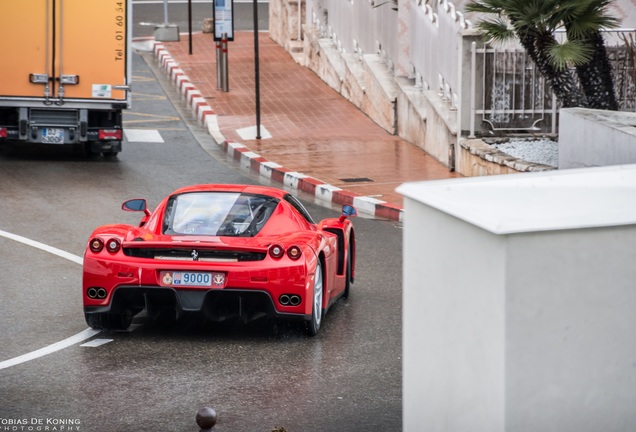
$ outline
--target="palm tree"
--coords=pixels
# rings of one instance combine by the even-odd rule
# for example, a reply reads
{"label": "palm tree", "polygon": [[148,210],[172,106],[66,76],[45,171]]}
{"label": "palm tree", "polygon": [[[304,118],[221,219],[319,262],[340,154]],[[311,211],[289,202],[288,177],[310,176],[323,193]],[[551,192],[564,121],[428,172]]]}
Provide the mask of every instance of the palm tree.
{"label": "palm tree", "polygon": [[477,26],[483,37],[492,43],[504,42],[516,37],[535,64],[537,68],[564,107],[585,106],[586,102],[577,85],[575,77],[569,69],[557,67],[551,58],[549,49],[559,44],[554,37],[554,28],[549,20],[554,0],[474,0],[466,5],[466,11],[496,16],[479,22]]}
{"label": "palm tree", "polygon": [[[482,20],[477,27],[485,38],[493,42],[500,42],[516,37],[534,62],[564,107],[583,106],[606,109],[617,109],[610,67],[600,29],[616,26],[617,21],[607,15],[607,7],[612,0],[473,0],[465,6],[467,11],[496,15],[494,18]],[[555,39],[554,32],[559,28],[566,28],[567,41],[560,43]],[[584,94],[579,89],[575,77],[569,68],[570,64],[575,66]]]}
{"label": "palm tree", "polygon": [[611,67],[603,37],[600,31],[601,28],[614,28],[618,26],[618,20],[608,15],[607,9],[613,0],[579,0],[569,2],[567,6],[563,8],[562,13],[555,16],[555,20],[561,20],[566,30],[568,40],[578,41],[590,51],[590,59],[581,63],[575,63],[577,73],[590,108],[613,110],[618,110],[618,104],[615,94]]}

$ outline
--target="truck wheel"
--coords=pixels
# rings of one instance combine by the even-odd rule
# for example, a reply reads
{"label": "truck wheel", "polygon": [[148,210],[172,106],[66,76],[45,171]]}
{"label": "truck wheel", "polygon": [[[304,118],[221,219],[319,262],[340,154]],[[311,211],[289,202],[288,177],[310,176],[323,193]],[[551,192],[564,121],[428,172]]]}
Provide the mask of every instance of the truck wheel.
{"label": "truck wheel", "polygon": [[83,152],[80,150],[83,156],[87,158],[92,158],[100,155],[99,151],[94,151],[91,146],[91,142],[88,142],[84,144],[83,148]]}

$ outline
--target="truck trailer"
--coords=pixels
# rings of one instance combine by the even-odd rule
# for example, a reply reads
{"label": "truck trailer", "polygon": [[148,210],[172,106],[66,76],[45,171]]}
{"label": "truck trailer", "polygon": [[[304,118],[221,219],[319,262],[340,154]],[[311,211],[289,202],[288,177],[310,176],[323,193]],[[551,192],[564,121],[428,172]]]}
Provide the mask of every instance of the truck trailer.
{"label": "truck trailer", "polygon": [[122,111],[131,107],[131,76],[132,0],[0,0],[2,19],[0,30],[0,50],[5,60],[0,67],[0,145],[3,141],[18,145],[28,143],[37,143],[45,145],[72,145],[84,147],[89,154],[102,154],[111,158],[121,151],[123,138]]}

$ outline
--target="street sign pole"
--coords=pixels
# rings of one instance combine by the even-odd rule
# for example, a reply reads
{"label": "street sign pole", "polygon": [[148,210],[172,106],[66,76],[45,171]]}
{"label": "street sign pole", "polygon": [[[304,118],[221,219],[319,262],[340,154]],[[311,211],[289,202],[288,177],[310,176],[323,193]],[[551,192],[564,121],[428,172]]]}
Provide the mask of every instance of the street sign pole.
{"label": "street sign pole", "polygon": [[258,31],[258,13],[257,0],[253,0],[254,34],[254,41],[255,63],[255,88],[256,110],[256,139],[261,139],[261,132],[260,109],[260,87],[259,58]]}
{"label": "street sign pole", "polygon": [[217,44],[217,89],[219,86],[219,77],[220,79],[220,86],[223,92],[229,91],[228,54],[228,42],[234,40],[234,25],[233,16],[234,6],[234,0],[215,0],[213,4],[214,39]]}
{"label": "street sign pole", "polygon": [[189,53],[191,56],[193,52],[192,45],[192,0],[188,0],[188,21],[189,41]]}

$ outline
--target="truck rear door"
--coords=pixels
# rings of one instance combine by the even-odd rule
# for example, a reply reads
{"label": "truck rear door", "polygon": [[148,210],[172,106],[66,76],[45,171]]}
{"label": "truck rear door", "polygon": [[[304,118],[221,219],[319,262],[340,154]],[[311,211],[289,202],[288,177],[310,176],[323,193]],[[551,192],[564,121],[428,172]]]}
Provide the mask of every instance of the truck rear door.
{"label": "truck rear door", "polygon": [[113,101],[126,101],[128,96],[124,88],[129,85],[128,43],[130,27],[128,23],[130,9],[127,0],[22,0],[5,2],[2,7],[3,23],[1,28],[0,49],[4,57],[12,59],[11,66],[0,70],[0,96],[61,98],[66,99],[103,99]]}

